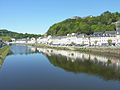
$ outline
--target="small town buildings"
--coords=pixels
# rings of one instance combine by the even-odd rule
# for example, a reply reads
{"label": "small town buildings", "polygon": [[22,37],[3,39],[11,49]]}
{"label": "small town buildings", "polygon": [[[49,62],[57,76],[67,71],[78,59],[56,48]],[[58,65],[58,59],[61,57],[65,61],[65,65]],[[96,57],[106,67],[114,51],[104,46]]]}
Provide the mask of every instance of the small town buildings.
{"label": "small town buildings", "polygon": [[37,42],[36,38],[32,37],[31,39],[27,39],[26,43],[27,42],[29,44],[33,44]]}
{"label": "small town buildings", "polygon": [[14,42],[16,43],[21,44],[27,43],[27,40],[25,39],[18,39]]}
{"label": "small town buildings", "polygon": [[65,36],[50,36],[40,37],[36,39],[34,37],[30,39],[26,39],[16,40],[16,43],[27,43],[32,44],[36,43],[41,44],[45,44],[57,46],[74,46],[72,45],[77,46],[106,46],[111,45],[116,46],[120,46],[120,27],[117,26],[120,25],[120,21],[119,21],[117,22],[116,23],[116,31],[111,31],[99,32],[95,32],[91,35],[80,34],[76,33],[68,34]]}

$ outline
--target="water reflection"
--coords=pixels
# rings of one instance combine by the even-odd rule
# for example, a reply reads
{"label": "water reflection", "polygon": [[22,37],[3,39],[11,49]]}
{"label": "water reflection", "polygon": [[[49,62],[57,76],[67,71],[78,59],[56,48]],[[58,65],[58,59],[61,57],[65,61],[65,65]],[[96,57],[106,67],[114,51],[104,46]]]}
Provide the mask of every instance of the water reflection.
{"label": "water reflection", "polygon": [[12,45],[11,48],[11,53],[8,55],[12,55],[15,54],[13,55],[17,54],[24,55],[25,54],[26,55],[30,54],[37,53],[37,48],[35,47],[24,45]]}
{"label": "water reflection", "polygon": [[120,75],[119,58],[107,57],[78,52],[50,49],[39,48],[28,46],[15,45],[11,46],[11,53],[6,58],[4,61],[4,65],[3,63],[0,72],[0,90],[9,90],[7,89],[14,90],[64,90],[113,90],[120,90]]}
{"label": "water reflection", "polygon": [[53,49],[49,49],[37,48],[38,51],[44,53],[48,58],[48,59],[54,66],[59,67],[67,71],[73,72],[76,73],[85,73],[89,74],[96,75],[103,78],[107,80],[112,80],[110,79],[116,80],[120,80],[120,62],[119,58],[112,57],[108,57],[96,55],[83,53],[72,51],[57,50]]}
{"label": "water reflection", "polygon": [[106,56],[91,54],[86,53],[82,53],[75,51],[70,51],[60,50],[45,48],[36,48],[36,47],[19,45],[19,48],[17,45],[13,45],[12,47],[11,45],[11,55],[14,54],[14,55],[18,54],[22,55],[26,54],[25,55],[37,53],[42,53],[47,56],[47,57],[51,64],[52,64],[56,67],[58,67],[64,69],[66,71],[72,72],[75,73],[85,73],[95,75],[103,78],[107,80],[120,80],[120,62],[119,58],[115,57]]}
{"label": "water reflection", "polygon": [[[25,45],[12,45],[9,52],[7,56],[14,55],[19,55],[17,54],[22,55],[27,55],[31,54],[38,53],[38,51],[36,47],[29,46]],[[5,56],[4,58],[0,57],[0,67],[2,67],[2,65],[4,62]]]}

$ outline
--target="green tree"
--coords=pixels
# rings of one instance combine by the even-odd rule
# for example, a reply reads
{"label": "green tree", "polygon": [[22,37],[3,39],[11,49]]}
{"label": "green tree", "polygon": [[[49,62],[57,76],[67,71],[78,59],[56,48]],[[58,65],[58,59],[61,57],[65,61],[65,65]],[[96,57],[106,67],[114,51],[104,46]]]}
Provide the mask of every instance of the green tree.
{"label": "green tree", "polygon": [[112,44],[112,40],[110,39],[108,39],[108,45],[111,46]]}
{"label": "green tree", "polygon": [[97,45],[98,41],[96,39],[94,43],[95,43],[95,47]]}
{"label": "green tree", "polygon": [[101,32],[108,31],[115,31],[116,29],[115,24],[112,23],[114,23],[119,20],[120,20],[120,13],[117,12],[113,13],[112,13],[108,11],[105,12],[98,16],[90,16],[82,18],[72,19],[70,18],[58,23],[57,23],[50,27],[47,33],[47,35],[54,35],[58,36],[61,35],[65,35],[69,33],[79,33],[77,32],[81,33],[88,34],[88,35],[93,33],[95,32],[99,32],[103,31]]}

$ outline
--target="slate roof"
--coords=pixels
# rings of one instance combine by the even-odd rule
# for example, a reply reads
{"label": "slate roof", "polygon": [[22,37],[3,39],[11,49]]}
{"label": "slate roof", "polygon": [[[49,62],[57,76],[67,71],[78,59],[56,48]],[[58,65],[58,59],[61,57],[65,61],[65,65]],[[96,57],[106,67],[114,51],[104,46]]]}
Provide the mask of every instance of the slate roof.
{"label": "slate roof", "polygon": [[116,31],[107,31],[103,32],[94,32],[93,35],[90,36],[99,37],[106,37],[115,36],[116,35]]}
{"label": "slate roof", "polygon": [[75,37],[79,38],[84,37],[86,35],[84,34],[80,34]]}
{"label": "slate roof", "polygon": [[115,36],[116,35],[116,31],[105,31],[104,36]]}
{"label": "slate roof", "polygon": [[55,39],[59,39],[66,38],[66,36],[53,36],[50,38]]}
{"label": "slate roof", "polygon": [[94,32],[92,36],[99,37],[103,36],[103,33],[105,32]]}

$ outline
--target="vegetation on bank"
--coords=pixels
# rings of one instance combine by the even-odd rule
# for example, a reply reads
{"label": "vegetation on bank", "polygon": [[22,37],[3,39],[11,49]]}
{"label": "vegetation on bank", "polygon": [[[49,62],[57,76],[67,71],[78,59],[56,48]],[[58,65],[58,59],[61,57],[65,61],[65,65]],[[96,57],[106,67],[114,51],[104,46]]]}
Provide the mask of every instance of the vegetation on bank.
{"label": "vegetation on bank", "polygon": [[11,41],[11,37],[9,36],[0,36],[0,37],[3,41],[7,41],[10,42]]}
{"label": "vegetation on bank", "polygon": [[116,29],[115,22],[119,20],[120,20],[120,13],[117,12],[113,13],[112,13],[108,11],[107,11],[103,13],[99,16],[90,16],[82,18],[80,17],[76,17],[67,19],[61,22],[57,23],[50,27],[48,31],[47,30],[47,35],[59,36],[68,34],[69,33],[83,33],[89,35],[89,34],[93,34],[95,32],[104,31],[102,32],[107,31],[115,31]]}
{"label": "vegetation on bank", "polygon": [[3,37],[7,38],[5,37],[9,38],[7,37],[12,38],[19,39],[26,38],[30,38],[35,37],[36,38],[42,36],[39,34],[32,34],[24,33],[26,34],[20,33],[9,31],[5,29],[0,29],[0,36]]}
{"label": "vegetation on bank", "polygon": [[1,66],[5,58],[9,52],[10,51],[10,47],[9,46],[5,46],[2,48],[0,48],[0,64]]}

